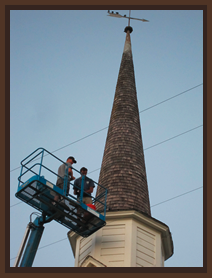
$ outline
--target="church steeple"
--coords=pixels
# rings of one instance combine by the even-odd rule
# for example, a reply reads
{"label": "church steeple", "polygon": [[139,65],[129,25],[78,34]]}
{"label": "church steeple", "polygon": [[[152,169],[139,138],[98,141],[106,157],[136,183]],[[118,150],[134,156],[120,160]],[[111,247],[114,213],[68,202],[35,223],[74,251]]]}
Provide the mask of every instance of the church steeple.
{"label": "church steeple", "polygon": [[[140,123],[135,81],[133,59],[132,54],[130,33],[134,30],[128,25],[125,29],[126,34],[126,38],[121,62],[112,110],[108,132],[105,147],[101,168],[99,180],[99,184],[103,185],[108,189],[107,202],[107,210],[111,211],[126,210],[133,210],[151,215],[145,165]],[[97,195],[101,193],[99,189],[97,191]],[[101,210],[101,206],[97,206],[97,209]]]}
{"label": "church steeple", "polygon": [[[166,260],[173,255],[173,242],[169,227],[151,216],[148,190],[143,147],[142,140],[136,89],[130,35],[132,31],[132,27],[128,26],[125,28],[126,38],[118,78],[110,121],[104,152],[99,179],[99,183],[108,189],[107,202],[106,225],[88,238],[82,238],[72,231],[67,234],[75,257],[75,267],[163,267]],[[101,194],[101,190],[99,186],[96,195],[100,198]],[[103,207],[96,203],[97,210],[102,211]]]}

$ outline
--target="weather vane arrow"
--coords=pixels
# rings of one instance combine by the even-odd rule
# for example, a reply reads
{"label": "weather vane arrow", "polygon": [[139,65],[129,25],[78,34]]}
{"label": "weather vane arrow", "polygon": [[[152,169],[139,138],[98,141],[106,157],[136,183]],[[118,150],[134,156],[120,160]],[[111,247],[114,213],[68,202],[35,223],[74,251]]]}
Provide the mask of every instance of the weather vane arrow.
{"label": "weather vane arrow", "polygon": [[143,22],[149,22],[149,20],[136,18],[130,17],[130,14],[131,10],[129,10],[129,17],[128,17],[125,15],[123,16],[118,13],[119,12],[114,13],[113,10],[111,13],[110,10],[108,10],[108,16],[116,17],[121,18],[128,18],[129,19],[128,24],[130,27],[130,19],[137,20],[139,20]]}

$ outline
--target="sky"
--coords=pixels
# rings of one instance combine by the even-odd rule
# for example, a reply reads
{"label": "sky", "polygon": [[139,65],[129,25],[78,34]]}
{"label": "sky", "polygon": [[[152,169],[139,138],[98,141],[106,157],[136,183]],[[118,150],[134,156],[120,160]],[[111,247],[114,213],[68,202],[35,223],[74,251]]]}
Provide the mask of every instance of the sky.
{"label": "sky", "polygon": [[[129,24],[127,19],[109,17],[106,10],[11,10],[10,15],[10,225],[10,265],[13,266],[31,213],[37,211],[15,197],[20,171],[20,161],[39,147],[43,147],[64,161],[69,156],[74,156],[77,161],[75,168],[79,170],[84,165],[88,170],[88,176],[98,183],[101,165],[119,69],[126,35],[123,29]],[[203,261],[203,10],[131,10],[131,17],[148,19],[150,22],[130,21],[133,28],[131,40],[139,110],[152,217],[168,225],[172,235],[174,246],[174,255],[165,262],[165,267],[203,267]],[[32,267],[74,267],[74,257],[67,236],[68,229],[53,220],[46,226]],[[47,159],[49,168],[56,172],[59,165]],[[114,10],[122,15],[130,13],[125,10]]]}

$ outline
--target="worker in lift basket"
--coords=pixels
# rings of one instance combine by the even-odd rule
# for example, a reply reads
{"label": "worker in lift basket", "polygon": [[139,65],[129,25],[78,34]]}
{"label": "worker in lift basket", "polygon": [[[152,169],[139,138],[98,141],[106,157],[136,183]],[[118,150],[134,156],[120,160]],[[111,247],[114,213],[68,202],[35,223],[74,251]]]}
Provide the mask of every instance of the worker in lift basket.
{"label": "worker in lift basket", "polygon": [[[66,193],[68,196],[70,187],[70,182],[71,180],[75,180],[75,177],[73,176],[73,172],[71,168],[72,164],[77,162],[74,157],[70,156],[71,157],[68,157],[66,161],[67,165],[63,163],[58,169],[58,175],[56,185],[57,186],[62,189],[63,189],[64,183],[64,179],[66,172],[66,167],[70,167],[68,169],[68,175],[67,191]],[[59,199],[59,195],[56,195],[53,200],[57,202]]]}
{"label": "worker in lift basket", "polygon": [[[78,178],[74,181],[74,185],[75,185],[73,189],[74,189],[74,195],[77,195],[78,201],[80,198],[80,189],[78,188],[81,188],[82,176],[84,175],[85,176],[84,185],[83,200],[82,200],[84,204],[92,204],[92,198],[88,194],[90,194],[93,192],[93,188],[95,187],[94,183],[90,178],[86,177],[87,173],[87,168],[83,167],[80,169],[81,177],[79,178]],[[84,193],[89,193],[87,194],[86,194]],[[76,186],[78,187],[75,187]]]}
{"label": "worker in lift basket", "polygon": [[[92,198],[90,194],[93,192],[93,188],[95,187],[94,183],[90,178],[86,177],[87,173],[87,168],[83,167],[80,169],[81,177],[76,179],[74,182],[74,184],[75,186],[73,187],[74,191],[74,195],[77,195],[78,202],[80,199],[80,194],[81,188],[82,176],[85,176],[83,193],[83,197],[82,202],[87,205],[92,204]],[[87,212],[83,212],[82,216],[84,220],[83,221],[84,223],[89,220],[91,215]],[[79,207],[77,210],[77,214],[81,214],[81,211]],[[76,185],[78,187],[75,187]],[[87,193],[89,194],[86,194]]]}

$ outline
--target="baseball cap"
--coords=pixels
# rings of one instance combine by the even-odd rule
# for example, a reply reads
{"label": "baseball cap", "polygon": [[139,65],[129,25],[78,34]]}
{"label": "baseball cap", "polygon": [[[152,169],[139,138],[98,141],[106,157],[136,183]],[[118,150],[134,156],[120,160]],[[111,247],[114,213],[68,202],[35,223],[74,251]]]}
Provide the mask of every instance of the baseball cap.
{"label": "baseball cap", "polygon": [[67,161],[68,159],[72,159],[73,161],[73,163],[77,163],[77,162],[73,156],[69,156],[71,157],[68,157]]}

